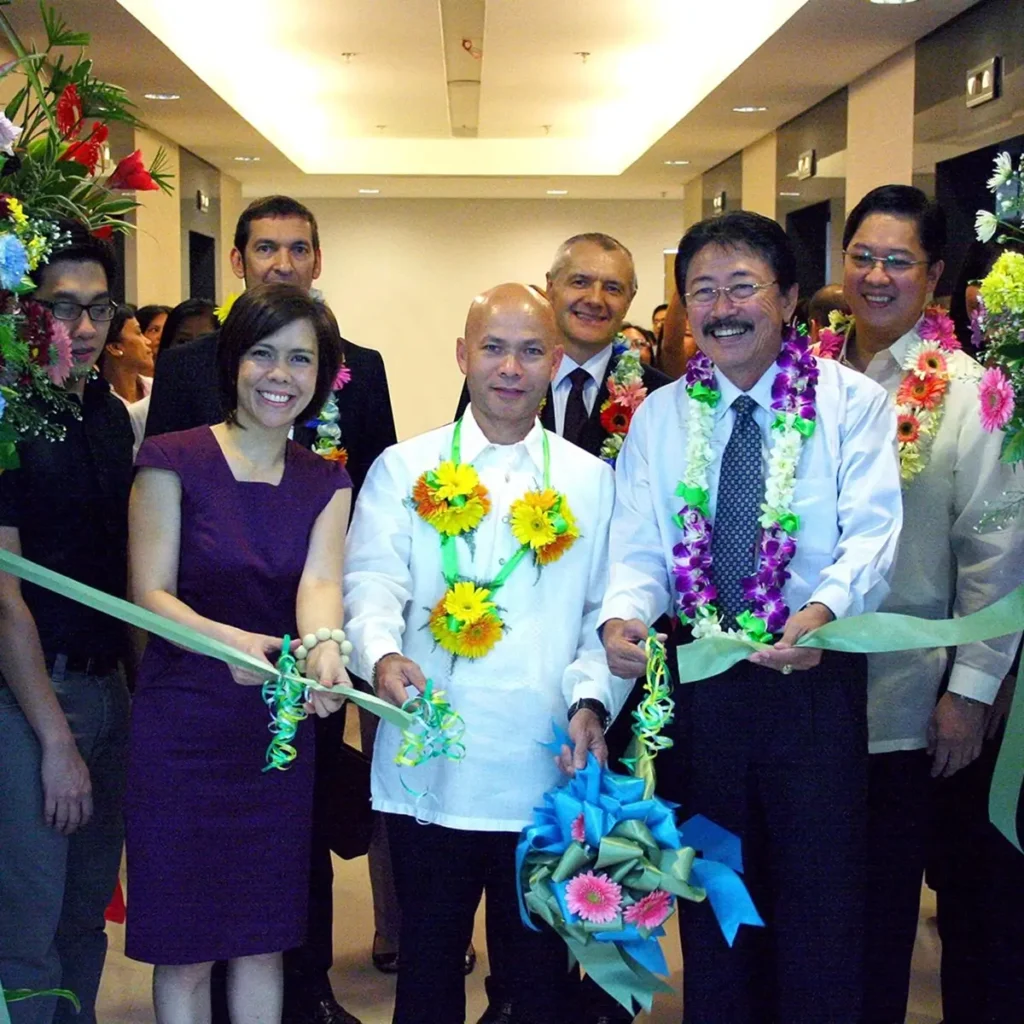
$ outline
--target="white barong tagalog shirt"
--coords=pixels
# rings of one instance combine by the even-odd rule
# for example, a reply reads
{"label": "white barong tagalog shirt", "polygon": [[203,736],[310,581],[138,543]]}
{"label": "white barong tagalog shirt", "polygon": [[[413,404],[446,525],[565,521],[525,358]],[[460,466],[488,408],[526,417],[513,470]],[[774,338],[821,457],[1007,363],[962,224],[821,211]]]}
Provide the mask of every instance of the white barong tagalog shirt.
{"label": "white barong tagalog shirt", "polygon": [[[528,554],[494,597],[508,630],[492,650],[479,660],[457,659],[436,645],[427,626],[430,611],[445,592],[439,534],[418,516],[409,499],[418,476],[451,458],[452,424],[389,448],[375,462],[359,495],[347,544],[344,585],[347,630],[355,648],[353,671],[368,681],[379,658],[397,652],[415,661],[464,718],[466,757],[457,764],[440,757],[413,769],[394,765],[401,730],[382,721],[375,742],[372,775],[373,808],[381,811],[412,815],[450,828],[487,831],[518,831],[532,819],[532,810],[561,776],[544,744],[553,738],[552,722],[566,728],[568,705],[583,697],[599,698],[614,715],[623,703],[633,682],[612,678],[597,634],[598,614],[607,581],[607,534],[613,506],[614,478],[608,465],[550,432],[551,487],[565,493],[582,535],[562,558],[538,572]],[[508,523],[511,504],[543,483],[542,429],[537,422],[522,443],[491,445],[480,429],[469,408],[463,418],[461,461],[473,464],[489,494],[491,508],[470,542],[457,538],[460,575],[484,582],[493,579],[518,548]],[[419,802],[409,789],[430,793]]]}
{"label": "white barong tagalog shirt", "polygon": [[[895,445],[895,415],[884,389],[836,362],[819,361],[820,374],[816,394],[817,428],[802,448],[792,509],[800,518],[796,553],[788,568],[791,576],[783,591],[792,613],[812,601],[824,603],[838,618],[876,610],[887,592],[886,577],[895,556],[902,515],[898,466]],[[637,618],[649,624],[665,611],[676,611],[672,548],[681,541],[681,531],[673,520],[683,501],[674,492],[684,473],[689,399],[682,379],[649,395],[635,415],[616,468],[616,500],[610,540],[610,586],[601,611],[600,620]],[[721,459],[736,417],[730,406],[741,391],[716,370],[720,396],[710,443],[714,458],[709,470],[709,505],[715,517]],[[774,363],[747,393],[758,404],[754,414],[762,435],[762,465],[766,473],[772,421],[771,386],[778,371]]]}
{"label": "white barong tagalog shirt", "polygon": [[[937,619],[965,615],[988,606],[1024,581],[1024,540],[1018,520],[998,528],[979,524],[990,503],[998,506],[1002,493],[1021,489],[1011,467],[999,461],[1002,433],[986,434],[980,423],[977,384],[982,368],[962,351],[946,355],[953,376],[942,406],[942,418],[923,471],[903,485],[905,522],[889,593],[880,610]],[[946,648],[869,655],[869,748],[872,754],[925,748],[928,723],[949,658]],[[953,692],[991,704],[1011,663],[1020,632],[1004,638],[957,647],[947,688]],[[910,349],[922,341],[914,328],[872,359],[864,372],[894,397],[905,374],[901,367]]]}

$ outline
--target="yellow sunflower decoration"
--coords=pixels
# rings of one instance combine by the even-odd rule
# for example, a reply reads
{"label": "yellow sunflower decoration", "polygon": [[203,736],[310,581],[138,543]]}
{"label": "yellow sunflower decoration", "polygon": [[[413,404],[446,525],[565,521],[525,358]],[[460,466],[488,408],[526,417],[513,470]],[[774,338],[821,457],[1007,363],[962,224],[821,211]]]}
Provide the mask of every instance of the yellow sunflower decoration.
{"label": "yellow sunflower decoration", "polygon": [[418,515],[445,537],[473,532],[490,510],[490,502],[486,489],[481,484],[473,466],[446,461],[436,468],[421,475],[413,487],[413,501]]}
{"label": "yellow sunflower decoration", "polygon": [[551,488],[540,491],[530,491],[512,505],[510,513],[510,529],[520,544],[530,549],[538,566],[548,565],[562,557],[579,537],[579,530],[566,498]]}

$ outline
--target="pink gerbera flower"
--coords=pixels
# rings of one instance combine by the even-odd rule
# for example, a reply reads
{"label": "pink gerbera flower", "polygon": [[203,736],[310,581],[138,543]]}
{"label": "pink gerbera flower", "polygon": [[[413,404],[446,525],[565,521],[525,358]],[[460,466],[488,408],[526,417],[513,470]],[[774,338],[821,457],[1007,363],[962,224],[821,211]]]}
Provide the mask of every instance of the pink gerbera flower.
{"label": "pink gerbera flower", "polygon": [[574,841],[580,843],[585,843],[585,831],[584,816],[581,812],[574,820],[571,825],[571,836]]}
{"label": "pink gerbera flower", "polygon": [[595,923],[609,923],[615,919],[621,907],[621,887],[604,874],[596,874],[589,871],[578,875],[569,881],[566,887],[566,904],[569,910],[583,920]]}
{"label": "pink gerbera flower", "polygon": [[608,380],[609,396],[614,402],[632,411],[636,411],[644,400],[647,394],[647,389],[640,380],[625,384],[620,384],[613,380]]}
{"label": "pink gerbera flower", "polygon": [[342,363],[339,369],[332,385],[332,390],[340,390],[352,380],[352,373],[350,369],[346,364]]}
{"label": "pink gerbera flower", "polygon": [[1015,405],[1013,387],[1001,369],[994,367],[987,370],[982,376],[979,387],[980,415],[983,428],[990,433],[1003,428],[1013,416]]}
{"label": "pink gerbera flower", "polygon": [[69,375],[73,366],[72,343],[68,330],[62,321],[54,319],[50,325],[50,347],[49,360],[45,369],[52,383],[59,386],[65,382]]}
{"label": "pink gerbera flower", "polygon": [[823,328],[818,335],[817,354],[820,358],[831,359],[837,358],[842,350],[845,340],[843,335],[829,328]]}
{"label": "pink gerbera flower", "polygon": [[624,920],[641,928],[652,929],[659,927],[671,915],[673,907],[673,897],[668,892],[659,889],[653,891],[625,910],[624,915]]}

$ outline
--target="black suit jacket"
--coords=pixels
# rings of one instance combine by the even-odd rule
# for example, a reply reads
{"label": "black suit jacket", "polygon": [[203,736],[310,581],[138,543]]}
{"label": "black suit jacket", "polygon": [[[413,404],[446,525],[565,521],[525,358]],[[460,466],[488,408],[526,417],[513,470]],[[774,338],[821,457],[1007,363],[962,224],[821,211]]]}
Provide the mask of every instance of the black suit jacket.
{"label": "black suit jacket", "polygon": [[[609,397],[607,378],[614,370],[619,357],[613,354],[604,377],[600,384],[595,402],[581,435],[579,446],[594,455],[599,457],[601,448],[608,435],[600,421],[600,410],[602,405]],[[643,382],[649,394],[655,390],[672,382],[671,378],[656,369],[648,366],[643,366]],[[557,432],[556,428],[552,390],[549,385],[546,401],[540,417],[542,426],[552,432]],[[469,403],[468,390],[464,382],[455,418],[461,417]]]}
{"label": "black suit jacket", "polygon": [[[217,381],[217,334],[210,334],[162,353],[158,359],[151,395],[146,430],[146,437],[218,423],[224,419],[225,411],[221,403]],[[352,380],[336,394],[340,417],[341,443],[349,453],[347,468],[352,479],[354,500],[372,463],[383,450],[397,441],[384,363],[379,352],[344,340],[345,360],[352,373]],[[294,433],[295,440],[308,448],[315,439],[315,429],[297,423]]]}

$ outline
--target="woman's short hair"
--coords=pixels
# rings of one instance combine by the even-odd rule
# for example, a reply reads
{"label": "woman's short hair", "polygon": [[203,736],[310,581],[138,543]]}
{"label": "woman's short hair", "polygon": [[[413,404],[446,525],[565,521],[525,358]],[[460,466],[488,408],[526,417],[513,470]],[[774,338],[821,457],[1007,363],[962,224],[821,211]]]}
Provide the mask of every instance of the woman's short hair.
{"label": "woman's short hair", "polygon": [[116,307],[114,316],[109,324],[103,350],[98,361],[98,368],[102,373],[106,354],[106,348],[111,345],[120,343],[120,335],[128,321],[136,317],[136,313],[131,305],[125,304],[120,304]]}
{"label": "woman's short hair", "polygon": [[143,333],[147,330],[151,322],[160,314],[167,316],[172,312],[172,307],[161,304],[149,304],[141,307],[137,310],[135,316]]}
{"label": "woman's short hair", "polygon": [[215,305],[211,300],[202,298],[191,298],[184,301],[175,307],[169,312],[164,325],[159,352],[162,354],[182,342],[178,340],[177,336],[184,322],[190,318],[203,315],[208,316],[213,320]]}
{"label": "woman's short hair", "polygon": [[233,422],[237,404],[237,387],[239,367],[244,356],[254,345],[291,324],[303,320],[309,321],[316,335],[318,358],[316,385],[310,404],[297,415],[296,422],[318,413],[331,391],[343,356],[343,344],[335,317],[326,305],[310,297],[307,291],[293,285],[276,283],[259,285],[248,289],[235,301],[227,318],[221,327],[218,346],[218,365],[220,393],[229,422]]}

